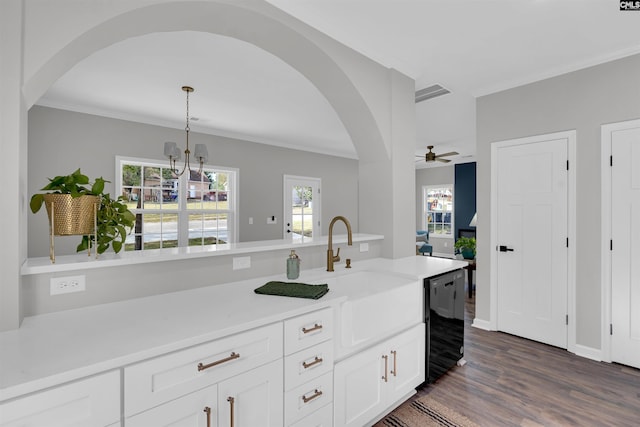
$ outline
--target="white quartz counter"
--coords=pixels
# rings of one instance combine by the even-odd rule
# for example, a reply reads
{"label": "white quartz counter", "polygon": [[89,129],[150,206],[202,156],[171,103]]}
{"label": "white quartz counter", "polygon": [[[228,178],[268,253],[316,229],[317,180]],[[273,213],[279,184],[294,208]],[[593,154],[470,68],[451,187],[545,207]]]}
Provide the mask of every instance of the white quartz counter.
{"label": "white quartz counter", "polygon": [[[336,272],[330,273],[320,269],[302,271],[298,281],[309,283],[327,283],[331,291],[319,300],[258,295],[253,290],[270,280],[286,280],[285,274],[178,292],[25,318],[20,329],[0,333],[0,401],[73,380],[117,368],[165,353],[271,323],[336,304],[353,296],[379,291],[386,281],[390,286],[409,280],[418,280],[465,267],[465,262],[428,257],[413,256],[407,258],[392,260],[377,258],[356,263],[351,270],[346,270],[343,263],[336,264]],[[348,274],[362,271],[380,272],[385,278],[380,284],[362,283],[340,285],[348,282]]]}

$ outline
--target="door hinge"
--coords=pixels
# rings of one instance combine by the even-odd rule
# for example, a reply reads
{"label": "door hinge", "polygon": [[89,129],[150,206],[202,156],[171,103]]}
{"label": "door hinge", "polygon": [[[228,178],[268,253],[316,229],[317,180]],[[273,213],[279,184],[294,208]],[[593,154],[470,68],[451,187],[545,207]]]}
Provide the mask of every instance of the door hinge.
{"label": "door hinge", "polygon": [[567,160],[566,163],[566,170],[569,170],[569,160]]}
{"label": "door hinge", "polygon": [[613,244],[611,239],[610,241],[610,251],[614,250],[613,249]]}
{"label": "door hinge", "polygon": [[613,157],[614,156],[610,155],[610,165],[612,168],[613,164]]}
{"label": "door hinge", "polygon": [[565,318],[565,324],[568,325],[569,323],[569,318],[568,313]]}
{"label": "door hinge", "polygon": [[610,324],[610,335],[613,335],[613,326],[614,325]]}
{"label": "door hinge", "polygon": [[318,190],[317,193],[320,194],[320,190],[321,192],[320,188],[316,189]]}
{"label": "door hinge", "polygon": [[568,249],[569,245],[569,239],[567,236],[566,241],[566,246]]}

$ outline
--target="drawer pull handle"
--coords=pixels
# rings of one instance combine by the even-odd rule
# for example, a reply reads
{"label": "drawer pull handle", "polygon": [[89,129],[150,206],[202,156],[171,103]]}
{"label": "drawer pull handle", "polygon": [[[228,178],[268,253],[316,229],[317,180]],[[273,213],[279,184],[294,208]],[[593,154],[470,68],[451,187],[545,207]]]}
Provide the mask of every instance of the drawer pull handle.
{"label": "drawer pull handle", "polygon": [[234,427],[234,404],[235,400],[234,397],[229,396],[227,399],[230,405],[230,427]]}
{"label": "drawer pull handle", "polygon": [[316,356],[314,360],[314,361],[307,363],[308,362],[303,362],[302,364],[305,369],[307,369],[315,365],[319,364],[323,362],[323,358],[320,358]]}
{"label": "drawer pull handle", "polygon": [[384,360],[384,374],[382,377],[382,379],[386,382],[388,382],[388,357],[387,355],[383,355],[382,357]]}
{"label": "drawer pull handle", "polygon": [[394,377],[397,376],[397,351],[394,350],[390,352],[393,356],[393,368],[391,372],[391,375],[392,373]]}
{"label": "drawer pull handle", "polygon": [[308,329],[305,327],[302,328],[302,332],[305,334],[319,330],[323,328],[324,327],[320,324],[316,323],[313,327]]}
{"label": "drawer pull handle", "polygon": [[205,406],[204,411],[207,415],[206,416],[206,423],[207,427],[211,427],[211,409],[210,407],[206,407]]}
{"label": "drawer pull handle", "polygon": [[321,390],[315,389],[313,394],[312,395],[308,397],[304,395],[303,394],[302,399],[305,404],[321,396],[323,393]]}
{"label": "drawer pull handle", "polygon": [[238,359],[241,355],[238,353],[233,352],[227,357],[210,363],[205,365],[203,363],[199,363],[197,367],[199,372],[200,371],[201,371],[218,365],[232,360]]}

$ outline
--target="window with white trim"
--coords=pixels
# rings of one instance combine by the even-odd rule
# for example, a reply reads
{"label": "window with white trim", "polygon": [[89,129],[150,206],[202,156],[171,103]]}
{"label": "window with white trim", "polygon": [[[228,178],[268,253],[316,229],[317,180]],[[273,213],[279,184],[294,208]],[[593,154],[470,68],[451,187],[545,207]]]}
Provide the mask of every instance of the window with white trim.
{"label": "window with white trim", "polygon": [[438,186],[423,186],[423,227],[429,231],[430,237],[453,237],[452,231],[453,229],[453,185],[442,185]]}
{"label": "window with white trim", "polygon": [[166,164],[158,161],[117,157],[116,162],[116,190],[127,199],[127,206],[136,216],[136,224],[133,233],[128,236],[125,245],[126,251],[231,243],[236,241],[237,169],[205,166],[201,174],[197,170],[187,171],[181,176],[177,176]]}

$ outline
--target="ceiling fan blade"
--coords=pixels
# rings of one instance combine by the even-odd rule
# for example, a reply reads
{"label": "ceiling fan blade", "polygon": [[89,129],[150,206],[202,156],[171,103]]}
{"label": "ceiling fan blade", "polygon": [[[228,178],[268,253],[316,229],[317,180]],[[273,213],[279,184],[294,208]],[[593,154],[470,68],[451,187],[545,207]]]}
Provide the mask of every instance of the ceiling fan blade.
{"label": "ceiling fan blade", "polygon": [[452,160],[441,158],[439,157],[441,156],[437,156],[435,160],[440,162],[447,163],[451,161]]}
{"label": "ceiling fan blade", "polygon": [[437,157],[442,157],[456,155],[460,154],[457,152],[449,152],[447,153],[441,154],[437,154]]}

